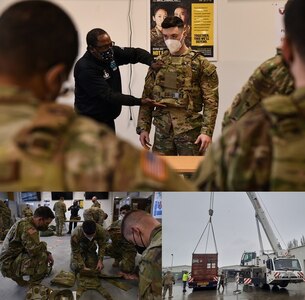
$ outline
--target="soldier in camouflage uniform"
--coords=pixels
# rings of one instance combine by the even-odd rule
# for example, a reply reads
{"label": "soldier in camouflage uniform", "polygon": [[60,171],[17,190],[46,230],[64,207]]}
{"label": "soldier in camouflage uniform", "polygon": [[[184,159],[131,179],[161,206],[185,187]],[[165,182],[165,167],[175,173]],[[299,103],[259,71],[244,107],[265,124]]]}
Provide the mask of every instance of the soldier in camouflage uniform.
{"label": "soldier in camouflage uniform", "polygon": [[[71,240],[71,262],[70,264],[71,270],[78,273],[80,271],[84,269],[96,269],[100,272],[103,268],[103,258],[105,254],[105,249],[107,240],[107,236],[106,232],[102,227],[91,220],[87,220],[83,222],[82,226],[77,226],[72,233]],[[98,253],[97,250],[97,245],[98,247]]]}
{"label": "soldier in camouflage uniform", "polygon": [[[23,286],[28,283],[35,284],[39,284],[46,275],[48,271],[48,264],[53,264],[53,259],[51,253],[47,249],[47,244],[44,242],[40,242],[39,235],[39,231],[43,231],[47,229],[49,225],[54,218],[54,215],[50,208],[46,207],[40,207],[35,210],[33,217],[20,219],[12,226],[5,239],[0,254],[0,269],[3,276],[10,278],[17,282],[17,284]],[[30,276],[29,282],[24,281],[22,276]]]}
{"label": "soldier in camouflage uniform", "polygon": [[22,213],[23,217],[32,217],[33,215],[33,213],[29,205],[27,203],[26,207],[22,210]]}
{"label": "soldier in camouflage uniform", "polygon": [[288,96],[278,95],[265,99],[253,110],[249,112],[238,121],[225,129],[220,140],[214,145],[195,175],[194,180],[200,189],[219,190],[281,190],[290,191],[305,190],[304,176],[305,172],[304,159],[305,123],[304,119],[305,109],[305,41],[303,35],[298,34],[305,31],[305,2],[301,0],[287,1],[284,18],[286,35],[283,41],[283,56],[288,65],[294,80],[296,90]]}
{"label": "soldier in camouflage uniform", "polygon": [[93,196],[92,199],[92,203],[93,203],[91,207],[94,207],[101,208],[101,206],[99,202],[98,201],[96,196]]}
{"label": "soldier in camouflage uniform", "polygon": [[126,240],[139,247],[145,247],[142,257],[139,263],[139,299],[154,300],[160,300],[162,291],[161,265],[162,249],[162,229],[160,223],[149,214],[147,212],[140,210],[133,210],[126,214],[122,221],[121,227],[121,231]]}
{"label": "soldier in camouflage uniform", "polygon": [[[191,190],[195,188],[172,171],[162,160],[148,152],[136,149],[128,143],[114,136],[107,128],[84,117],[77,116],[71,107],[53,103],[58,95],[63,82],[67,78],[77,56],[78,46],[77,30],[71,20],[61,8],[47,1],[32,0],[15,3],[0,16],[0,124],[1,128],[0,159],[2,170],[0,177],[0,190],[24,191],[43,190],[65,191],[70,190],[89,190],[115,191],[138,190]],[[48,44],[43,42],[48,35]],[[19,18],[25,14],[29,18]]]}
{"label": "soldier in camouflage uniform", "polygon": [[113,262],[113,267],[119,267],[122,272],[127,273],[133,273],[135,268],[135,260],[137,253],[135,246],[124,239],[121,233],[121,224],[122,218],[130,209],[130,205],[125,205],[120,208],[120,215],[119,219],[112,223],[107,229],[111,240],[111,244],[107,245],[106,250],[106,255],[110,256],[115,259],[114,264]]}
{"label": "soldier in camouflage uniform", "polygon": [[225,113],[222,125],[223,128],[238,120],[249,111],[254,109],[257,104],[261,102],[261,100],[269,96],[278,94],[283,95],[290,95],[294,90],[294,84],[293,79],[285,62],[282,56],[281,49],[277,49],[277,54],[273,57],[264,62],[256,69],[242,89],[240,93],[235,98],[230,108]]}
{"label": "soldier in camouflage uniform", "polygon": [[198,155],[206,150],[211,141],[218,109],[218,77],[216,71],[216,67],[207,60],[200,52],[194,51],[187,47],[184,42],[186,33],[184,29],[183,21],[177,17],[167,17],[162,23],[164,39],[170,51],[165,51],[158,59],[164,63],[163,67],[156,72],[150,68],[146,77],[143,95],[152,99],[164,105],[164,107],[151,108],[145,105],[140,108],[137,127],[137,133],[140,134],[140,142],[144,148],[149,149],[150,143],[149,133],[151,128],[152,119],[156,129],[153,148],[153,151],[163,155]]}
{"label": "soldier in camouflage uniform", "polygon": [[64,202],[64,198],[62,197],[60,197],[59,201],[58,201],[54,204],[53,211],[55,211],[56,233],[58,237],[64,235],[62,234],[64,223],[66,219],[65,215],[66,209],[66,205]]}
{"label": "soldier in camouflage uniform", "polygon": [[11,211],[9,207],[7,206],[3,200],[0,200],[0,240],[3,240],[11,227],[12,223],[11,215]]}
{"label": "soldier in camouflage uniform", "polygon": [[91,207],[91,208],[84,210],[83,214],[84,220],[92,220],[98,224],[102,226],[103,226],[104,221],[108,216],[101,208],[95,207]]}
{"label": "soldier in camouflage uniform", "polygon": [[175,284],[175,278],[171,271],[168,270],[165,275],[164,275],[162,279],[163,293],[163,299],[165,299],[167,291],[168,289],[169,291],[169,297],[167,298],[173,298],[172,293],[173,284]]}

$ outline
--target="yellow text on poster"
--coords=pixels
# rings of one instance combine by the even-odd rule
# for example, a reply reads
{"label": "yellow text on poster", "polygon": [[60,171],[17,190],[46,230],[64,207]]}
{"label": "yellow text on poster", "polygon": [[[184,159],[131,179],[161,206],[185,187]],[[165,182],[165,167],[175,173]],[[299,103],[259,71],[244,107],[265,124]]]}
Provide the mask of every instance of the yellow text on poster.
{"label": "yellow text on poster", "polygon": [[192,46],[213,46],[214,42],[214,7],[213,3],[192,3],[192,22],[191,26],[192,30]]}

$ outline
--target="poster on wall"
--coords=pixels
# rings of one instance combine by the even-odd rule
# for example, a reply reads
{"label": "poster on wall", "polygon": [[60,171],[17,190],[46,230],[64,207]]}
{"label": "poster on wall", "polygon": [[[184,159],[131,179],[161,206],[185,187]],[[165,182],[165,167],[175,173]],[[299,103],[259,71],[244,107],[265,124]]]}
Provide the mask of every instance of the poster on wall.
{"label": "poster on wall", "polygon": [[164,19],[168,16],[178,16],[183,20],[187,33],[185,41],[186,45],[194,50],[201,51],[208,60],[215,61],[217,58],[216,35],[217,31],[216,26],[216,0],[150,0],[150,13],[151,17],[150,28],[150,42],[151,46],[150,48],[151,52],[154,57],[160,55],[167,49],[161,32],[162,28],[161,25]]}
{"label": "poster on wall", "polygon": [[154,195],[152,216],[155,218],[160,219],[162,219],[162,193],[160,192],[155,192]]}
{"label": "poster on wall", "polygon": [[277,2],[273,3],[273,5],[275,9],[275,20],[276,24],[275,29],[276,27],[275,42],[275,46],[276,48],[281,47],[283,38],[284,38],[285,33],[284,24],[285,3],[285,2],[280,1],[282,2]]}

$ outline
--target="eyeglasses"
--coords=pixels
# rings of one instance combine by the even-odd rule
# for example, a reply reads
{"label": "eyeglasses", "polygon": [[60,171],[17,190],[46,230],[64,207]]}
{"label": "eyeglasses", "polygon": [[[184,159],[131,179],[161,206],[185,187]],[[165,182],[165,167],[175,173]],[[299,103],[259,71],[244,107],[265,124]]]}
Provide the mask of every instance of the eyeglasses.
{"label": "eyeglasses", "polygon": [[96,49],[101,51],[105,51],[114,46],[115,44],[115,42],[111,41],[113,42],[104,45],[98,46],[93,47],[96,48]]}

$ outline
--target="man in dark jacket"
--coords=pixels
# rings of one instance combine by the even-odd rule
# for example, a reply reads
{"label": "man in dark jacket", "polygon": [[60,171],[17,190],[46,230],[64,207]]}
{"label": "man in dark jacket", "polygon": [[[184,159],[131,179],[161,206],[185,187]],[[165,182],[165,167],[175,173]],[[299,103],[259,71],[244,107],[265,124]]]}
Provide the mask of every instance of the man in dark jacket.
{"label": "man in dark jacket", "polygon": [[136,48],[122,48],[115,46],[107,32],[102,29],[96,28],[88,32],[86,39],[87,45],[87,52],[77,62],[74,69],[75,85],[75,109],[79,114],[87,116],[107,125],[115,131],[115,125],[114,120],[119,116],[123,105],[130,106],[145,104],[155,105],[153,100],[137,98],[130,95],[126,95],[122,94],[121,76],[119,66],[126,64],[142,63],[157,69],[160,63],[154,62],[153,56],[144,49]]}

